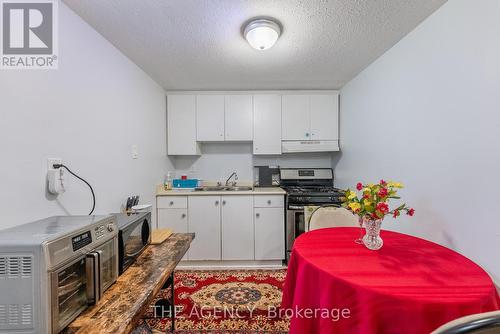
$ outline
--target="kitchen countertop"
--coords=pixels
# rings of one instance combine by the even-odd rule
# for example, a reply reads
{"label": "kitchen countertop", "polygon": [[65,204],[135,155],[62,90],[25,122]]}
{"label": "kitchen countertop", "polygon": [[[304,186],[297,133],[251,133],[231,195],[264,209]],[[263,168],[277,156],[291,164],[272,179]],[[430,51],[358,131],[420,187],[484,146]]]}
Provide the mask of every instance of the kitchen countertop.
{"label": "kitchen countertop", "polygon": [[150,245],[112,286],[105,292],[101,300],[95,305],[90,307],[78,317],[61,333],[66,334],[103,334],[107,333],[120,334],[130,333],[135,329],[141,317],[174,270],[176,266],[187,251],[194,237],[194,233],[175,233],[160,245]]}
{"label": "kitchen countertop", "polygon": [[163,185],[158,185],[156,191],[156,196],[172,196],[195,195],[199,195],[203,196],[212,195],[285,195],[286,193],[284,190],[278,187],[257,187],[252,190],[246,191],[196,191],[191,189],[187,189],[165,190]]}

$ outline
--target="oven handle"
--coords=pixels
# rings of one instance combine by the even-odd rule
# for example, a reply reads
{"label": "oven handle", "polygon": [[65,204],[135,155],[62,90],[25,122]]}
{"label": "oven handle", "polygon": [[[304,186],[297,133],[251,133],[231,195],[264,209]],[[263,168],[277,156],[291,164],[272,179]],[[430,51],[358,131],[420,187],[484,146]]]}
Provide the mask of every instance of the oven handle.
{"label": "oven handle", "polygon": [[297,211],[304,210],[304,206],[289,205],[288,208],[289,210],[293,210]]}

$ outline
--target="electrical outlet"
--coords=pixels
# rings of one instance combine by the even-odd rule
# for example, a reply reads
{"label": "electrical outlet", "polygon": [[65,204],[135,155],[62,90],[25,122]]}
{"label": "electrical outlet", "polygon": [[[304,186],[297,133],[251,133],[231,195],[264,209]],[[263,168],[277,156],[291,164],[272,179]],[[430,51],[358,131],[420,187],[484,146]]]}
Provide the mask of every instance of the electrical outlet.
{"label": "electrical outlet", "polygon": [[54,170],[53,165],[56,164],[62,164],[62,159],[60,158],[48,158],[47,161],[47,170],[49,171]]}
{"label": "electrical outlet", "polygon": [[58,158],[47,158],[47,171],[48,191],[53,194],[56,195],[60,194],[66,191],[66,184],[65,180],[66,176],[63,168],[56,169],[52,166],[55,164],[62,164],[62,159]]}

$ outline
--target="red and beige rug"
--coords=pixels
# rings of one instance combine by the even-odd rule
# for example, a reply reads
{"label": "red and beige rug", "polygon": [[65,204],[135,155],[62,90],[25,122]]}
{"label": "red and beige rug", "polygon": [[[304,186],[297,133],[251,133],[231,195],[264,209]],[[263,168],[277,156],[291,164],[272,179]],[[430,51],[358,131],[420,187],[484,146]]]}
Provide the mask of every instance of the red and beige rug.
{"label": "red and beige rug", "polygon": [[[288,333],[289,319],[279,317],[278,309],[280,305],[282,294],[282,287],[286,273],[285,269],[275,270],[181,270],[175,272],[175,292],[176,318],[175,323],[176,333],[211,333],[215,334],[224,333]],[[171,325],[171,319],[161,317],[161,313],[152,304],[145,316],[142,326],[150,328],[153,333],[165,333],[170,331]],[[169,289],[160,293],[156,300],[169,297]]]}

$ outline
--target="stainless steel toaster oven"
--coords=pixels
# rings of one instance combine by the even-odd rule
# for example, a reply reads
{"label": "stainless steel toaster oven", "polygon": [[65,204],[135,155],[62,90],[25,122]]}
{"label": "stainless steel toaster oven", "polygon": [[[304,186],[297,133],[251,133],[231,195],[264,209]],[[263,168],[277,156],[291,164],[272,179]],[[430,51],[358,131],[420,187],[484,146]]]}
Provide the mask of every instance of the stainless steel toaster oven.
{"label": "stainless steel toaster oven", "polygon": [[108,288],[116,281],[118,274],[118,247],[116,218],[112,216],[58,216],[0,231],[0,305],[0,310],[5,316],[0,317],[0,333],[47,334],[59,333],[63,329],[91,304],[97,302],[104,292]]}

